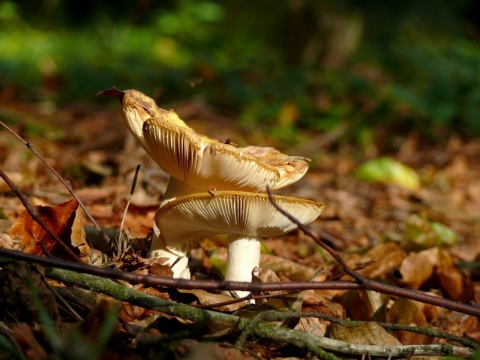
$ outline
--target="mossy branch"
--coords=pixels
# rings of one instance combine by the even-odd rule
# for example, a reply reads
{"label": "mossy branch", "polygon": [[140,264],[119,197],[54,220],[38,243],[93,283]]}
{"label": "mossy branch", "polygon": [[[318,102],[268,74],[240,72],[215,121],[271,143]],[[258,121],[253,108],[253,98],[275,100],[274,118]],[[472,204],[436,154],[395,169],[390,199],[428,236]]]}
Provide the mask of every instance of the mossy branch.
{"label": "mossy branch", "polygon": [[[452,355],[467,358],[472,356],[472,350],[448,344],[437,345],[391,346],[357,345],[318,336],[305,332],[286,329],[259,320],[255,327],[248,329],[249,335],[256,337],[290,344],[307,350],[322,359],[337,359],[334,355],[326,351],[333,351],[344,354],[359,355],[367,353],[371,356],[388,357],[403,357],[412,355],[435,356]],[[123,286],[111,280],[90,275],[77,273],[72,271],[54,268],[46,268],[46,275],[57,280],[76,285],[101,293],[108,295],[116,299],[196,322],[200,321],[223,328],[229,328],[233,331],[243,332],[252,320],[240,318],[236,316],[213,311],[196,308],[186,305],[167,301]]]}

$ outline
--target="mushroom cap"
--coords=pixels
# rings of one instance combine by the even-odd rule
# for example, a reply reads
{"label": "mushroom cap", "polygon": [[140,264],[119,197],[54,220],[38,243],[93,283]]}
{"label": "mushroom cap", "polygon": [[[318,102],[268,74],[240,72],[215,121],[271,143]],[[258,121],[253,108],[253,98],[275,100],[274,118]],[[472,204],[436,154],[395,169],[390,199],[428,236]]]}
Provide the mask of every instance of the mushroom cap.
{"label": "mushroom cap", "polygon": [[118,95],[122,100],[124,118],[130,130],[147,152],[157,163],[160,167],[174,178],[187,185],[204,191],[211,187],[215,187],[219,190],[264,191],[268,185],[275,190],[284,187],[300,179],[308,169],[308,159],[286,155],[272,148],[249,147],[239,148],[199,134],[191,128],[172,110],[167,111],[158,107],[153,100],[137,90],[127,90]]}
{"label": "mushroom cap", "polygon": [[[292,223],[289,219],[279,212],[275,208],[270,202],[267,194],[231,191],[221,191],[214,194],[206,193],[199,193],[178,198],[160,208],[155,215],[155,222],[159,229],[166,246],[175,246],[191,242],[195,243],[209,236],[220,234],[226,234],[236,239],[240,236],[251,237],[271,237],[281,235],[297,228],[296,224]],[[325,204],[303,199],[281,196],[273,196],[276,203],[304,224],[308,224],[317,218],[325,207]]]}

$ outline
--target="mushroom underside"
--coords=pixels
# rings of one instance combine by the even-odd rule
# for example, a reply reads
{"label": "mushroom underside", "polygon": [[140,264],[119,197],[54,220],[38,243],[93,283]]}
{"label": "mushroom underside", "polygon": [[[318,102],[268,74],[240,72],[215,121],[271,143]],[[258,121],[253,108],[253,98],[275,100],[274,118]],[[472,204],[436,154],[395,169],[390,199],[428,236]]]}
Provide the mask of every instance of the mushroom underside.
{"label": "mushroom underside", "polygon": [[[195,244],[206,237],[221,234],[228,234],[229,240],[226,280],[239,281],[251,281],[251,272],[255,266],[259,266],[260,248],[260,238],[278,236],[295,229],[297,225],[293,223],[286,217],[276,210],[270,202],[267,194],[243,192],[220,191],[213,195],[207,192],[185,196],[172,201],[160,208],[155,217],[155,223],[159,230],[161,241],[157,244],[152,244],[152,253],[164,249],[181,257],[186,256],[191,243]],[[302,223],[307,224],[316,219],[324,208],[324,204],[308,200],[282,196],[273,196],[274,201]]]}

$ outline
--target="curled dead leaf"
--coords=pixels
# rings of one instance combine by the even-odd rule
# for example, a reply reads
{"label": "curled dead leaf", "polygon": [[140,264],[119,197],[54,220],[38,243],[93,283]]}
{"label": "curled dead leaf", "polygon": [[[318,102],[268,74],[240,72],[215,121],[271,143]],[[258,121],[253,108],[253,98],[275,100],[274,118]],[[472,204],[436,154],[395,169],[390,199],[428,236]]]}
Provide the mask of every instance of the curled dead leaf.
{"label": "curled dead leaf", "polygon": [[[10,232],[10,236],[14,239],[20,239],[18,249],[27,253],[38,255],[44,255],[42,248],[42,242],[47,251],[52,252],[55,250],[57,244],[53,238],[36,222],[25,209],[17,219]],[[78,202],[74,199],[69,201],[55,206],[36,206],[35,208],[39,215],[57,236],[67,244],[71,244],[72,227],[75,220],[76,211],[78,207]]]}

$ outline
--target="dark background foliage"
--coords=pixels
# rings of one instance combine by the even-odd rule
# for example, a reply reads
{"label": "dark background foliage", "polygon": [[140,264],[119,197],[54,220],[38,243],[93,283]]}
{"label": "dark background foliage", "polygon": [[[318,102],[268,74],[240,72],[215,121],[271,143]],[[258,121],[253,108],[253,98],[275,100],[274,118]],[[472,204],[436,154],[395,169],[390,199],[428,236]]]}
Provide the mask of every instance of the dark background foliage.
{"label": "dark background foliage", "polygon": [[300,0],[240,2],[206,0],[152,1],[145,0],[131,1],[27,0],[23,1],[3,1],[0,5],[0,85],[6,95],[25,101],[48,101],[56,106],[71,101],[100,101],[93,96],[99,91],[112,86],[139,89],[166,105],[186,98],[204,101],[235,115],[246,129],[260,126],[277,140],[293,144],[299,141],[299,130],[308,132],[329,131],[346,124],[348,137],[359,142],[372,140],[372,129],[380,127],[407,133],[414,130],[435,138],[453,130],[463,135],[476,136],[480,135],[480,7],[474,0],[420,2],[411,0],[399,2],[345,0],[304,1]]}

